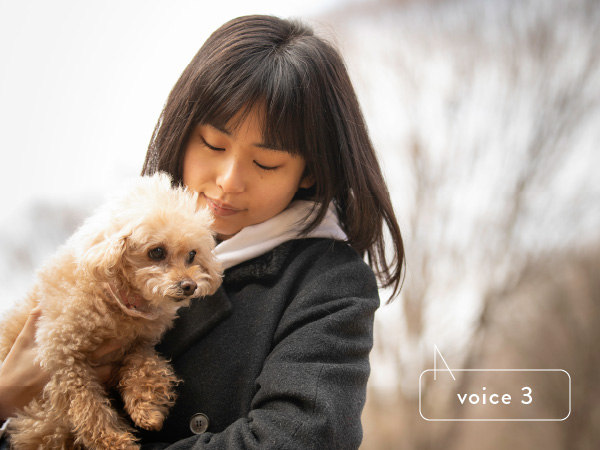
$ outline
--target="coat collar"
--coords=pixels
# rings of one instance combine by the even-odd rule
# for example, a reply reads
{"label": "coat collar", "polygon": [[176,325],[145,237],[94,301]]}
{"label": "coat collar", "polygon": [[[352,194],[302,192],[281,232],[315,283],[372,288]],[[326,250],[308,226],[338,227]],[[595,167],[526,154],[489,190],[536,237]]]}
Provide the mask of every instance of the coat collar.
{"label": "coat collar", "polygon": [[156,347],[157,351],[172,358],[177,356],[185,350],[195,341],[203,336],[216,325],[231,314],[231,303],[222,286],[221,286],[215,294],[201,299],[196,299],[192,301],[189,307],[180,309],[177,317],[172,328],[167,331],[160,342]]}
{"label": "coat collar", "polygon": [[224,279],[224,283],[226,287],[237,285],[250,282],[267,282],[278,277],[280,273],[285,266],[285,262],[289,255],[295,241],[287,241],[268,252],[262,255],[247,261],[241,263],[225,271]]}
{"label": "coat collar", "polygon": [[293,246],[293,241],[289,241],[258,257],[235,266],[225,271],[223,284],[214,295],[192,301],[189,307],[180,309],[173,327],[167,331],[155,349],[170,358],[176,357],[188,348],[196,341],[203,337],[220,322],[228,317],[232,311],[232,304],[227,293],[229,289],[251,281],[258,282],[268,282],[278,277]]}

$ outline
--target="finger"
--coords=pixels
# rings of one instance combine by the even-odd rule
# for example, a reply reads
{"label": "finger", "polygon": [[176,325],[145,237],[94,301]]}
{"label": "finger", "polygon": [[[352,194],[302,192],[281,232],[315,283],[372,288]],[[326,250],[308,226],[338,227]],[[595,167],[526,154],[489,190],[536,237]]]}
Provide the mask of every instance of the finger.
{"label": "finger", "polygon": [[23,327],[16,340],[14,345],[21,347],[29,347],[33,345],[35,338],[35,334],[37,326],[37,322],[41,316],[42,312],[41,308],[37,307],[30,311],[30,313]]}
{"label": "finger", "polygon": [[100,366],[95,369],[95,373],[99,380],[102,384],[106,384],[110,382],[113,376],[114,372],[116,366],[112,364],[105,364],[107,365]]}
{"label": "finger", "polygon": [[30,312],[30,317],[32,317],[36,320],[41,316],[42,312],[42,310],[40,306],[35,306]]}
{"label": "finger", "polygon": [[92,360],[99,361],[104,357],[120,349],[123,345],[121,341],[114,339],[112,339],[105,342],[92,353]]}

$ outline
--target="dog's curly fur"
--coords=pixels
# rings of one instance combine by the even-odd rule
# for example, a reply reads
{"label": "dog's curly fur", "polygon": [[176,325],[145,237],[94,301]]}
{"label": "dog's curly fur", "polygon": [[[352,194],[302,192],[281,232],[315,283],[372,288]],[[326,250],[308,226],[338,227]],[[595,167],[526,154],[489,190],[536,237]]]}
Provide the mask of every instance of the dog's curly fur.
{"label": "dog's curly fur", "polygon": [[214,293],[221,282],[221,272],[213,255],[214,237],[210,230],[212,218],[206,210],[197,207],[197,195],[180,187],[172,188],[170,178],[163,173],[149,177],[142,177],[132,190],[101,207],[67,242],[38,273],[38,280],[24,301],[8,312],[0,324],[0,361],[4,360],[32,309],[39,305],[43,311],[37,325],[36,338],[41,366],[50,374],[50,379],[40,396],[33,401],[11,421],[11,442],[14,449],[132,449],[139,448],[131,429],[111,406],[105,388],[96,377],[91,354],[108,340],[117,340],[123,346],[102,363],[119,361],[120,368],[114,382],[122,397],[125,410],[137,426],[151,430],[160,429],[175,398],[174,387],[178,381],[170,365],[153,350],[161,336],[172,324],[178,308],[189,304],[190,299]]}

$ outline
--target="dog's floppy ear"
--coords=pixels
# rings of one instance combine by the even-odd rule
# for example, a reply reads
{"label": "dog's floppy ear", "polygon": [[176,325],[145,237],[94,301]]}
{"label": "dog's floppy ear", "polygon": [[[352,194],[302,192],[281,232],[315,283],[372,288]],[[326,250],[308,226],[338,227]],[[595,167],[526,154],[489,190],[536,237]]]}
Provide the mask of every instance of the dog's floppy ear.
{"label": "dog's floppy ear", "polygon": [[214,256],[214,254],[210,251],[208,258],[203,261],[203,268],[208,274],[210,280],[210,288],[209,292],[204,295],[213,295],[221,284],[223,272],[221,265],[218,261]]}
{"label": "dog's floppy ear", "polygon": [[79,261],[80,266],[90,276],[100,281],[108,281],[115,278],[117,271],[122,259],[127,243],[127,236],[120,233],[111,236],[107,236],[101,239],[84,252]]}

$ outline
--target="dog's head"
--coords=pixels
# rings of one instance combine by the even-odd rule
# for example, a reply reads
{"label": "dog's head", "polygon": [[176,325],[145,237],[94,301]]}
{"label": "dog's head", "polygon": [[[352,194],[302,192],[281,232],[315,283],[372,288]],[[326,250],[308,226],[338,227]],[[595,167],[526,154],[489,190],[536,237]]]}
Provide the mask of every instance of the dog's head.
{"label": "dog's head", "polygon": [[197,195],[181,187],[173,187],[169,175],[158,174],[151,177],[142,177],[131,191],[109,203],[83,226],[79,238],[81,249],[79,262],[86,274],[97,282],[107,283],[113,294],[128,313],[148,318],[153,317],[162,310],[188,305],[190,299],[209,295],[215,292],[221,281],[221,271],[213,253],[215,242],[211,230],[212,216],[207,210],[197,207]]}

